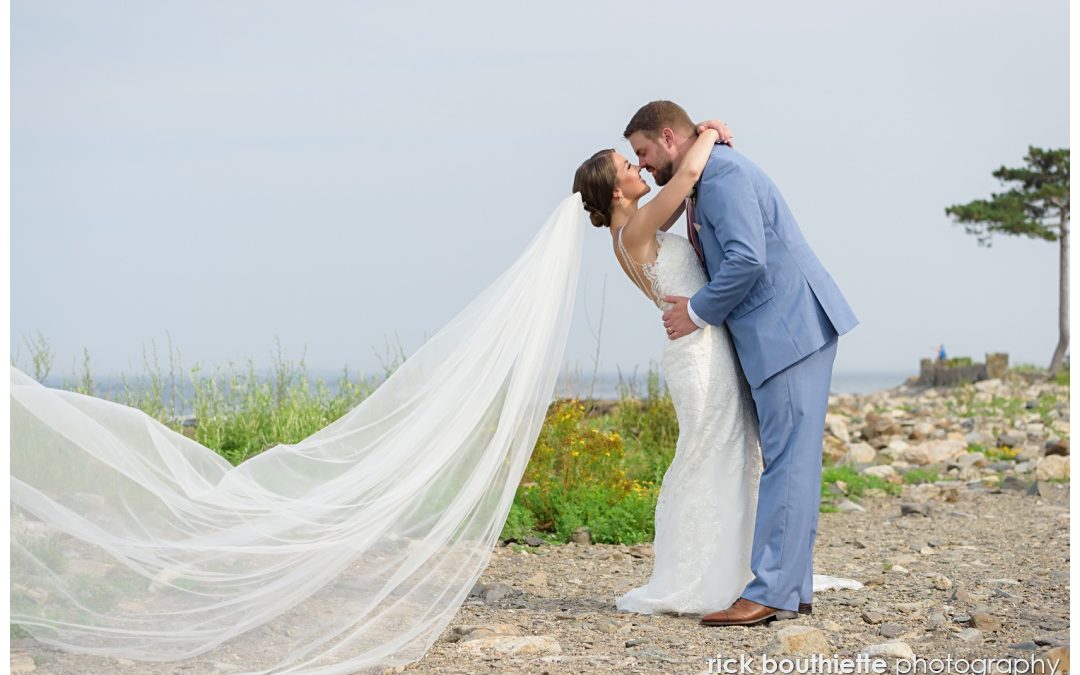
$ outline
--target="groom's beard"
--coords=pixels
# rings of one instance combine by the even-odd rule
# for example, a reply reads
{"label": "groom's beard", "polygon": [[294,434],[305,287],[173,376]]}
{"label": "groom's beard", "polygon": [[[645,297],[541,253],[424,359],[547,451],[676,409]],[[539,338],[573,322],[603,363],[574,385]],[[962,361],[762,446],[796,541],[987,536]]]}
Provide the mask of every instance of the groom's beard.
{"label": "groom's beard", "polygon": [[667,163],[661,166],[657,166],[653,175],[654,180],[658,186],[663,186],[670,181],[674,173],[673,162],[669,160]]}

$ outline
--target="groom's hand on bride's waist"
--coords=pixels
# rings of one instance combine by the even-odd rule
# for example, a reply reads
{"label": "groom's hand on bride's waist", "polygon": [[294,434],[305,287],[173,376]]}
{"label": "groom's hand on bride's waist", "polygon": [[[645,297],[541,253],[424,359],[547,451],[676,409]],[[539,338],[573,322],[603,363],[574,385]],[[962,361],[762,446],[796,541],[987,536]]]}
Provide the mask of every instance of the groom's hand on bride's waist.
{"label": "groom's hand on bride's waist", "polygon": [[674,305],[662,314],[663,324],[670,340],[679,339],[699,329],[690,317],[688,309],[688,298],[681,296],[663,296],[662,301]]}

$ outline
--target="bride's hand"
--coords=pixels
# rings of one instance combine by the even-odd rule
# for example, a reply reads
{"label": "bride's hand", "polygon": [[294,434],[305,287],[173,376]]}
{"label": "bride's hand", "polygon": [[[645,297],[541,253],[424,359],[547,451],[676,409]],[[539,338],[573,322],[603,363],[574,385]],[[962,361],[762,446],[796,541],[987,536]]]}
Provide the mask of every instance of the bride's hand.
{"label": "bride's hand", "polygon": [[710,128],[717,131],[720,137],[719,141],[733,148],[733,135],[729,127],[723,121],[712,119],[698,125],[697,131],[701,133]]}

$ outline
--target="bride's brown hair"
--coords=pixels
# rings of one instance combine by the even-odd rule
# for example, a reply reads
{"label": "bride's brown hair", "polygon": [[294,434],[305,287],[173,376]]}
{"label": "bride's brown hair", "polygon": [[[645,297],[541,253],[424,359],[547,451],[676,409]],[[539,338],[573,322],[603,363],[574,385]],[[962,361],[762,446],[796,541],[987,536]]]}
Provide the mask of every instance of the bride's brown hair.
{"label": "bride's brown hair", "polygon": [[584,207],[590,214],[590,221],[596,227],[610,227],[610,217],[612,197],[617,181],[617,173],[611,158],[614,149],[605,149],[597,152],[589,159],[582,163],[575,173],[572,191],[581,193]]}

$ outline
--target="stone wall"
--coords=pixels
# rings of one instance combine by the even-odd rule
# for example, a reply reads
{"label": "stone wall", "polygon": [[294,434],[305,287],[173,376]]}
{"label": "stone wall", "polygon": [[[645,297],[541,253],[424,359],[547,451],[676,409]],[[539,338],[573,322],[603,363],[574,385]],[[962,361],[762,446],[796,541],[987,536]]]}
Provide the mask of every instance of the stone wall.
{"label": "stone wall", "polygon": [[949,366],[947,362],[940,362],[934,359],[927,358],[920,361],[920,373],[917,383],[924,386],[953,386],[964,383],[970,383],[990,379],[999,379],[1005,376],[1008,369],[1008,353],[987,353],[986,358],[986,363],[975,363],[963,366]]}

